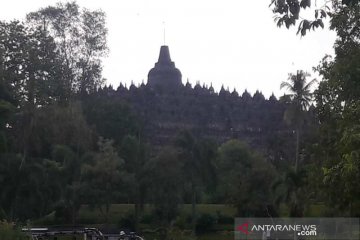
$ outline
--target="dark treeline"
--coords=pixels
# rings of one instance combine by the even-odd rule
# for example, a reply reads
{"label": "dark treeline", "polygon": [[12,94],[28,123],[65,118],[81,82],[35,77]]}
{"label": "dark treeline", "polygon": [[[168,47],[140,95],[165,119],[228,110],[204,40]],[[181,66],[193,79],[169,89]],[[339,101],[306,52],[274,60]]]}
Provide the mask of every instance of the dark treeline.
{"label": "dark treeline", "polygon": [[[360,90],[360,29],[359,6],[340,6],[332,18],[331,25],[339,35],[335,45],[336,55],[333,59],[326,57],[315,70],[323,77],[314,94],[310,90],[311,82],[307,82],[308,76],[303,70],[289,75],[289,79],[280,86],[287,89],[288,94],[279,100],[273,99],[265,100],[259,92],[253,97],[244,93],[242,99],[250,98],[248,106],[263,106],[255,110],[259,112],[267,111],[267,103],[273,101],[280,106],[274,121],[250,120],[259,123],[276,124],[287,131],[261,131],[261,138],[270,140],[260,149],[239,136],[220,142],[185,128],[178,130],[167,144],[154,147],[144,135],[146,120],[134,104],[119,96],[121,91],[128,92],[121,87],[116,91],[103,85],[101,58],[107,54],[105,16],[103,12],[82,9],[75,3],[66,3],[47,8],[28,14],[25,22],[0,22],[0,219],[19,221],[34,220],[54,212],[58,222],[75,224],[81,205],[86,204],[99,209],[107,222],[110,206],[114,203],[133,203],[136,227],[146,203],[153,204],[155,220],[166,227],[177,215],[182,203],[192,203],[192,227],[196,225],[198,203],[214,203],[229,204],[236,207],[238,216],[279,216],[281,204],[287,207],[289,216],[305,216],[308,208],[315,204],[323,204],[326,208],[325,216],[359,216],[360,202],[359,126]],[[231,97],[230,93],[224,91],[215,98]],[[314,95],[316,106],[309,107]],[[233,118],[229,128],[236,125]],[[197,91],[206,91],[199,86]],[[256,105],[256,100],[265,103]]]}

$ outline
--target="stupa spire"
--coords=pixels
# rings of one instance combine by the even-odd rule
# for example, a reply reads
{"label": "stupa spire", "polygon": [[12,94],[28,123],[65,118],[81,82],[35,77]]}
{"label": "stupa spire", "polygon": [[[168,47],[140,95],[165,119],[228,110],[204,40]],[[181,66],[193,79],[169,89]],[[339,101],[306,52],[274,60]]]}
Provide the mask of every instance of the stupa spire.
{"label": "stupa spire", "polygon": [[170,64],[172,63],[169,50],[168,46],[164,45],[162,46],[161,47],[159,56],[158,61],[159,64]]}
{"label": "stupa spire", "polygon": [[166,45],[166,30],[165,21],[163,21],[163,37],[164,45]]}

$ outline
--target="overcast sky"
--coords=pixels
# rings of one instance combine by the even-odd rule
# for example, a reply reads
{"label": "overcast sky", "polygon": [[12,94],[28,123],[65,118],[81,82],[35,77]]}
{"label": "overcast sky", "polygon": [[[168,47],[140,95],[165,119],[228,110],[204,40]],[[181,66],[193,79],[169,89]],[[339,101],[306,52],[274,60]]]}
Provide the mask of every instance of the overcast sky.
{"label": "overcast sky", "polygon": [[[270,0],[150,0],[78,0],[78,5],[91,9],[102,9],[107,15],[108,41],[110,52],[109,56],[104,60],[104,77],[116,88],[121,81],[129,85],[132,80],[136,84],[147,81],[147,74],[157,60],[160,46],[164,44],[163,31],[165,21],[166,35],[165,44],[169,46],[172,59],[183,74],[183,84],[188,80],[194,85],[198,81],[207,85],[213,84],[214,88],[218,91],[222,84],[231,90],[235,87],[241,94],[246,89],[252,93],[260,89],[268,98],[273,91],[277,97],[284,93],[279,88],[281,82],[287,79],[288,73],[301,69],[312,72],[312,67],[317,65],[325,54],[333,54],[333,45],[335,38],[335,33],[328,30],[319,30],[301,38],[295,34],[296,29],[289,30],[277,28],[273,20],[273,13],[268,7]],[[27,13],[58,2],[54,0],[13,0],[1,2],[0,15],[0,20],[23,19]]]}

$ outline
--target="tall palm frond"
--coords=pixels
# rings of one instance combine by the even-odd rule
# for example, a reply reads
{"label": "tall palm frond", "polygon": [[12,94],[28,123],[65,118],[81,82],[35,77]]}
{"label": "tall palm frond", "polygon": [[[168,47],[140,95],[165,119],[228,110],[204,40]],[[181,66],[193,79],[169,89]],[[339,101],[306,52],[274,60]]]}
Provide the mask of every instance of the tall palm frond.
{"label": "tall palm frond", "polygon": [[316,78],[307,83],[306,80],[310,75],[310,74],[301,70],[298,70],[296,74],[294,74],[290,73],[287,81],[282,82],[280,86],[280,89],[286,88],[289,92],[288,96],[289,95],[291,99],[294,103],[296,105],[301,109],[298,110],[306,110],[310,105],[312,98],[313,95],[311,91],[311,87],[317,82]]}

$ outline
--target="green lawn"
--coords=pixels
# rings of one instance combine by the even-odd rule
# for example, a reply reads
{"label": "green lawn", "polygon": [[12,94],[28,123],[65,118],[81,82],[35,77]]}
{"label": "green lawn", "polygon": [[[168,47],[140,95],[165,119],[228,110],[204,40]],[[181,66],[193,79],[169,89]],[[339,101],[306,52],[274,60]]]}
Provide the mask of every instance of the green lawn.
{"label": "green lawn", "polygon": [[[197,204],[197,211],[198,215],[205,214],[209,214],[213,216],[217,216],[221,215],[230,218],[234,218],[236,212],[235,208],[227,205],[221,204]],[[93,209],[86,205],[83,205],[79,211],[78,222],[80,224],[100,224],[104,223],[105,218],[97,208]],[[118,224],[121,219],[125,218],[134,213],[134,204],[113,204],[110,209],[109,217],[108,222],[111,224]],[[305,214],[308,217],[318,217],[325,216],[326,209],[324,205],[320,204],[313,204],[306,209]],[[54,215],[50,214],[35,223],[50,225],[57,224],[54,220]],[[191,204],[183,204],[179,216],[184,217],[191,215]],[[288,216],[288,210],[286,206],[280,206],[280,216]],[[152,210],[151,205],[145,205],[144,216],[151,215]]]}
{"label": "green lawn", "polygon": [[[204,213],[216,216],[218,214],[220,214],[229,217],[235,217],[235,209],[229,206],[220,204],[197,204],[197,211],[199,215],[204,214]],[[110,209],[109,218],[109,223],[115,224],[119,223],[120,219],[130,215],[134,213],[134,204],[113,204]],[[83,224],[98,224],[104,222],[104,217],[98,209],[92,209],[88,206],[82,206],[79,213],[79,222]],[[191,204],[184,204],[181,209],[180,215],[184,216],[191,215]],[[152,209],[150,205],[145,205],[144,215],[148,215],[151,214]]]}

